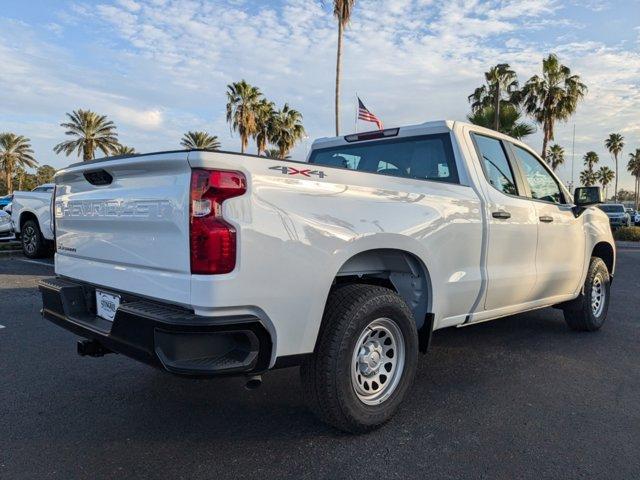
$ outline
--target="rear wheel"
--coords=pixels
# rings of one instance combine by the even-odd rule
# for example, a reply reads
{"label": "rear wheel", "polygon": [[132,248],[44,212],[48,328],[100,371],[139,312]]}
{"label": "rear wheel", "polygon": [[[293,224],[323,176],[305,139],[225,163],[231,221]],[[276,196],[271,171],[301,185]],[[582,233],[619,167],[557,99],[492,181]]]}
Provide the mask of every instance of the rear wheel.
{"label": "rear wheel", "polygon": [[417,364],[418,338],[414,319],[404,300],[391,290],[383,287],[359,284],[339,287],[330,293],[316,350],[313,356],[302,365],[301,374],[306,399],[310,407],[321,420],[339,429],[354,433],[367,432],[380,426],[392,417],[403,400],[413,381]]}
{"label": "rear wheel", "polygon": [[43,237],[37,222],[33,220],[27,220],[22,227],[21,232],[21,238],[23,253],[29,258],[40,258],[47,255],[50,249],[48,242]]}
{"label": "rear wheel", "polygon": [[603,260],[597,257],[592,257],[582,293],[578,299],[567,306],[564,310],[564,314],[565,320],[571,329],[578,331],[595,331],[600,329],[605,322],[608,310],[610,298],[610,278],[608,270]]}

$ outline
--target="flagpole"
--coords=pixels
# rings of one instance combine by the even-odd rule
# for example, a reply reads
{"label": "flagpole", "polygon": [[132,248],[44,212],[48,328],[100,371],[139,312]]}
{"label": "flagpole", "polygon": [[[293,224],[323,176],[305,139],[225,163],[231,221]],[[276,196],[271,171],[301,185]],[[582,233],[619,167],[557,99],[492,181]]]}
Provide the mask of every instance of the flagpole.
{"label": "flagpole", "polygon": [[357,93],[356,91],[355,116],[355,133],[358,133],[358,120],[359,104],[358,100],[359,98]]}
{"label": "flagpole", "polygon": [[571,175],[571,187],[573,190],[574,186],[574,173],[575,153],[575,139],[576,129],[575,122],[574,122],[572,146],[572,154]]}

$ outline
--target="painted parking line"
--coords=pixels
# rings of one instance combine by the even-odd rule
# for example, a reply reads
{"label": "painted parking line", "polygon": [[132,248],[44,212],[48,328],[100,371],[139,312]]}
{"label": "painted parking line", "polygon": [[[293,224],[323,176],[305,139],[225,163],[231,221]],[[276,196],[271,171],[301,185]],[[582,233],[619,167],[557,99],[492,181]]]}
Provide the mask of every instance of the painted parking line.
{"label": "painted parking line", "polygon": [[2,329],[7,328],[5,326],[1,325],[0,324],[0,329]]}
{"label": "painted parking line", "polygon": [[17,260],[22,262],[31,263],[48,266],[49,267],[54,267],[54,266],[53,262],[49,262],[42,260],[22,259],[19,258],[15,260]]}

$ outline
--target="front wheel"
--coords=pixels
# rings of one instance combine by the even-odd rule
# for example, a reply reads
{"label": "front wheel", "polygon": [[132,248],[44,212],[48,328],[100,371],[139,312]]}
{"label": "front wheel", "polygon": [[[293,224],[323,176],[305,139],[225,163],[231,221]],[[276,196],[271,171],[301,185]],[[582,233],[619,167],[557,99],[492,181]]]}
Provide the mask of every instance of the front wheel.
{"label": "front wheel", "polygon": [[338,287],[331,292],[325,310],[322,327],[314,355],[304,363],[301,369],[301,375],[305,397],[310,407],[321,420],[341,430],[353,433],[363,433],[379,427],[392,417],[403,400],[413,381],[417,365],[418,341],[416,325],[411,312],[402,298],[390,289],[370,285],[356,284]]}
{"label": "front wheel", "polygon": [[582,294],[564,310],[565,321],[571,329],[578,331],[595,331],[600,329],[606,320],[610,299],[610,278],[608,270],[603,260],[597,257],[592,257],[586,278]]}

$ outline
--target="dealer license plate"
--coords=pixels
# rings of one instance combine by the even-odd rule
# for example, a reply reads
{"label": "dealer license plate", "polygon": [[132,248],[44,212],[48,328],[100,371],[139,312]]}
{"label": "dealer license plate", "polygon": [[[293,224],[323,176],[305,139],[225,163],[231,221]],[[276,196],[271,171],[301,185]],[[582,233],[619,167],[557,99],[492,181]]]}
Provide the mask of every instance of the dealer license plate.
{"label": "dealer license plate", "polygon": [[96,297],[97,315],[102,318],[109,321],[113,321],[117,310],[120,304],[120,296],[109,293],[96,289]]}

